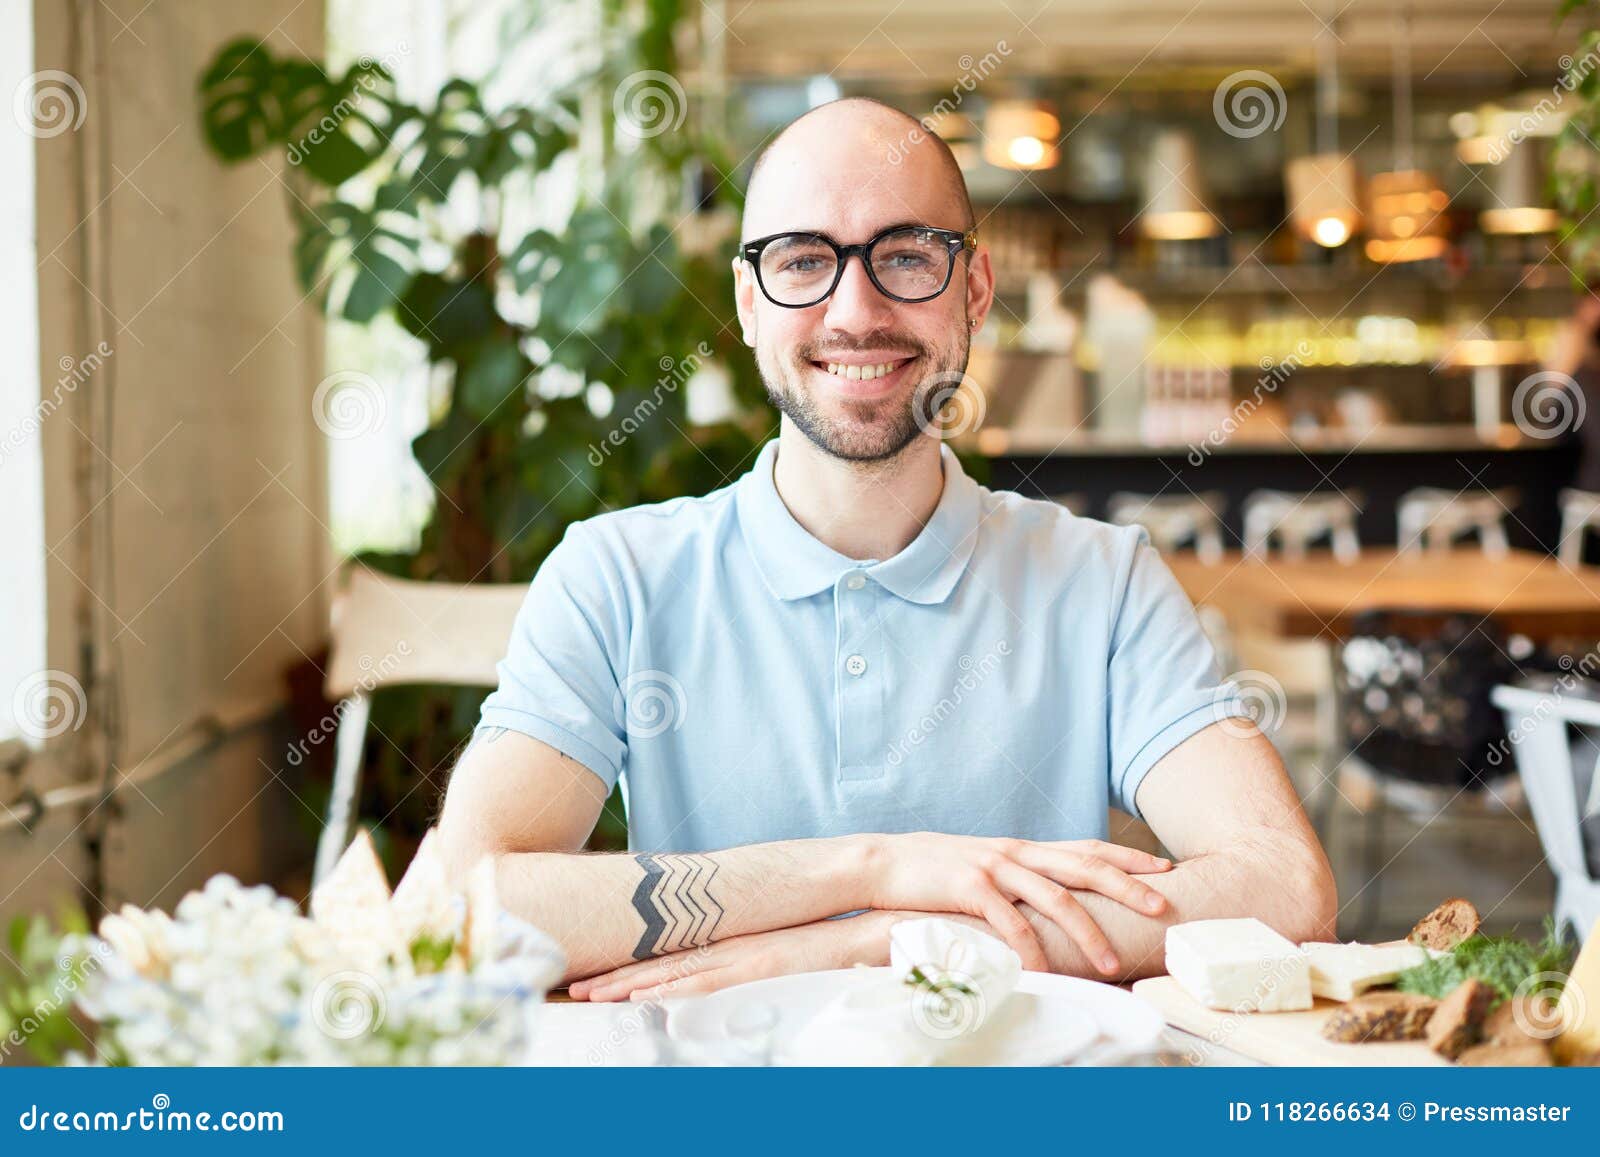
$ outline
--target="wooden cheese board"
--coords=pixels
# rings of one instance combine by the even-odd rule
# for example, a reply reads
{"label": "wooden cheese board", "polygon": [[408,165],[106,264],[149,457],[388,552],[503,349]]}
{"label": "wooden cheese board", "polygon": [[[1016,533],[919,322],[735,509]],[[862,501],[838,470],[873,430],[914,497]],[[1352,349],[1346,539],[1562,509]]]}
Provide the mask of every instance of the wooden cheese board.
{"label": "wooden cheese board", "polygon": [[1328,1041],[1320,1035],[1324,1023],[1341,1002],[1319,998],[1311,1010],[1294,1012],[1234,1013],[1207,1008],[1196,1001],[1169,975],[1137,981],[1132,992],[1157,1007],[1168,1024],[1232,1051],[1267,1064],[1289,1066],[1443,1066],[1449,1063],[1422,1042],[1396,1042],[1351,1044]]}

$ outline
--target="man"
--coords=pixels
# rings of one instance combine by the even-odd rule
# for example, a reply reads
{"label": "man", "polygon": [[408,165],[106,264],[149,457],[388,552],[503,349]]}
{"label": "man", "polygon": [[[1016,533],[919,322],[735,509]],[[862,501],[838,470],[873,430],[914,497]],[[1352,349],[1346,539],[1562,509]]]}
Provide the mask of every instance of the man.
{"label": "man", "polygon": [[[1160,972],[1164,926],[1179,920],[1255,914],[1297,941],[1330,936],[1336,899],[1329,869],[1271,745],[1242,717],[1190,604],[1141,531],[1076,518],[1055,505],[979,488],[942,444],[930,411],[966,367],[970,339],[993,303],[990,255],[974,243],[971,201],[949,149],[902,112],[849,98],[813,110],[786,128],[754,166],[735,271],[738,317],[783,424],[746,476],[714,494],[604,515],[573,526],[534,579],[476,734],[451,779],[440,831],[454,873],[492,855],[506,904],[558,938],[568,951],[575,998],[611,999],[703,991],[773,973],[887,962],[888,926],[908,913],[946,913],[981,924],[1014,946],[1028,967],[1107,979]],[[579,852],[618,777],[627,789],[631,854],[587,855]],[[1178,863],[1105,843],[1109,804],[1145,818]]]}

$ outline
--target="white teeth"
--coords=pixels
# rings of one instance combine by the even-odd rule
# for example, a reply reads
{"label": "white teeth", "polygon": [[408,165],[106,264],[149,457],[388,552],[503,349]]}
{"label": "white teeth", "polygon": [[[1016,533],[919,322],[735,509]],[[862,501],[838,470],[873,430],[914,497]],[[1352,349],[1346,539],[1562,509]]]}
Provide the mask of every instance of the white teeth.
{"label": "white teeth", "polygon": [[851,380],[869,380],[884,376],[892,372],[902,363],[896,362],[865,366],[836,363],[826,363],[826,369],[828,373]]}

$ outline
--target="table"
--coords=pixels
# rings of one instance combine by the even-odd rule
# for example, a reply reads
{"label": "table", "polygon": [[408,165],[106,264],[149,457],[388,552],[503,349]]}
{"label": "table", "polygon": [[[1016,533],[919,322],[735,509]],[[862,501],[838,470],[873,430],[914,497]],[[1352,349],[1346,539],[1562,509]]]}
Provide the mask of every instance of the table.
{"label": "table", "polygon": [[1538,642],[1566,634],[1600,639],[1600,567],[1569,568],[1546,554],[1516,550],[1501,558],[1490,558],[1477,549],[1404,553],[1384,548],[1364,550],[1356,561],[1343,565],[1325,552],[1301,560],[1245,558],[1235,551],[1210,566],[1187,554],[1168,555],[1165,560],[1192,601],[1219,609],[1234,628],[1285,638],[1348,635],[1354,617],[1366,609],[1385,608],[1470,612],[1490,616],[1509,632],[1524,634]]}
{"label": "table", "polygon": [[[662,1053],[658,1039],[648,1019],[640,1015],[641,1006],[627,1003],[592,1004],[555,998],[540,1009],[533,1063],[551,1066],[647,1066],[661,1063]],[[1203,1038],[1168,1025],[1162,1043],[1163,1055],[1152,1063],[1224,1067],[1255,1066],[1259,1063]]]}

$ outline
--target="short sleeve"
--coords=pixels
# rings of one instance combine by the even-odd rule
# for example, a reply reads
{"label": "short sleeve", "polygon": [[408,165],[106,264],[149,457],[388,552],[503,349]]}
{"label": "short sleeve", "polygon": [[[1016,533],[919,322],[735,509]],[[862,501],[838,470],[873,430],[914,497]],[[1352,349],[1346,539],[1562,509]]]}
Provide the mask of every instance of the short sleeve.
{"label": "short sleeve", "polygon": [[1190,600],[1140,526],[1128,530],[1132,557],[1121,569],[1126,576],[1120,600],[1115,598],[1107,685],[1110,735],[1109,796],[1113,805],[1139,818],[1135,797],[1144,776],[1165,755],[1193,734],[1227,717],[1249,717],[1248,708],[1231,683],[1223,682],[1214,649]]}
{"label": "short sleeve", "polygon": [[500,726],[534,737],[583,764],[611,788],[616,783],[626,760],[626,741],[616,707],[620,700],[616,657],[624,653],[626,630],[622,595],[588,541],[581,523],[574,523],[540,567],[517,614],[505,656],[497,666],[498,684],[482,705],[478,727]]}

